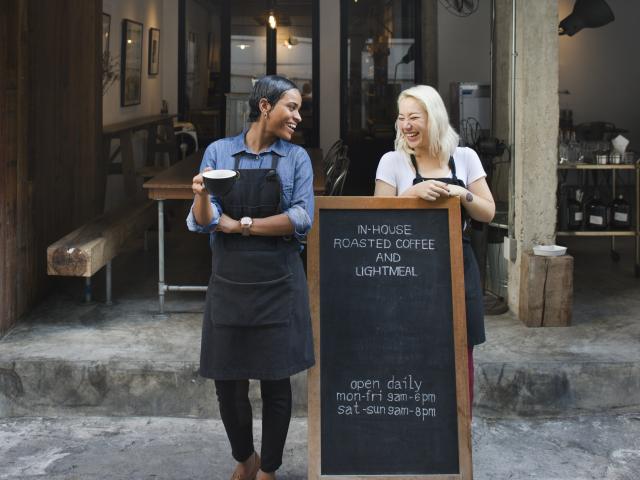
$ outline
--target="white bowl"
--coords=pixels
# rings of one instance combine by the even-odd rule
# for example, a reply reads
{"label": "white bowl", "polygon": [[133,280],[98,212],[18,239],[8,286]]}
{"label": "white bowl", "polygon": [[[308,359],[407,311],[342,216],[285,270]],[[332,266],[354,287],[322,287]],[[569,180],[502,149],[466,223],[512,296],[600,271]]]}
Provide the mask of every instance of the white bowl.
{"label": "white bowl", "polygon": [[534,254],[540,256],[560,256],[565,254],[567,249],[568,248],[556,245],[547,246],[541,245],[533,247]]}

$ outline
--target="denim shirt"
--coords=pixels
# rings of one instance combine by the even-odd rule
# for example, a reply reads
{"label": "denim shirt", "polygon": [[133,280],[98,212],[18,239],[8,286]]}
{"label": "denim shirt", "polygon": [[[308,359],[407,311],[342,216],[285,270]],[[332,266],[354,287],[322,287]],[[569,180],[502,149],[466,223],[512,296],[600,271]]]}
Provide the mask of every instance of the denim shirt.
{"label": "denim shirt", "polygon": [[[206,150],[200,169],[201,173],[207,166],[214,170],[219,169],[234,170],[235,166],[236,155],[240,155],[239,169],[271,169],[273,154],[280,157],[277,168],[282,184],[282,212],[288,216],[295,229],[295,236],[299,239],[307,235],[312,226],[314,211],[313,173],[310,158],[303,148],[278,139],[266,150],[258,154],[249,149],[245,143],[246,131],[237,137],[218,140],[210,145]],[[217,226],[222,210],[220,198],[211,196],[213,219],[208,225],[202,226],[197,224],[193,211],[193,204],[187,219],[187,223],[189,230],[201,233],[210,233],[210,243],[211,247],[216,233],[211,231]]]}

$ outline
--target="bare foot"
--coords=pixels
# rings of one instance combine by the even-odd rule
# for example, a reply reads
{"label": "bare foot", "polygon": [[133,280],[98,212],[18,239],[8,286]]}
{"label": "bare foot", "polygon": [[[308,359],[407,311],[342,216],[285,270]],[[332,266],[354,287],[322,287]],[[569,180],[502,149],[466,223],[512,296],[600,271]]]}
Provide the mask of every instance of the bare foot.
{"label": "bare foot", "polygon": [[246,461],[239,463],[234,473],[232,480],[244,480],[248,479],[253,472],[257,458],[255,450],[254,453]]}
{"label": "bare foot", "polygon": [[260,471],[258,475],[257,480],[276,480],[275,472],[267,473]]}

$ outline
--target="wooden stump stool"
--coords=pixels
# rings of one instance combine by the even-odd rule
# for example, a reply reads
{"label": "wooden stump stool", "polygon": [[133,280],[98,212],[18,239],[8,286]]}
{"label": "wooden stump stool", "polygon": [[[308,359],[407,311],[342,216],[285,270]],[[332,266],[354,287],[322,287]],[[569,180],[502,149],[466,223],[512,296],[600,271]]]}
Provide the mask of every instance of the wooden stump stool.
{"label": "wooden stump stool", "polygon": [[555,257],[537,256],[532,252],[525,252],[522,257],[520,292],[519,317],[527,327],[566,327],[571,326],[572,318],[573,287],[573,257],[566,255]]}

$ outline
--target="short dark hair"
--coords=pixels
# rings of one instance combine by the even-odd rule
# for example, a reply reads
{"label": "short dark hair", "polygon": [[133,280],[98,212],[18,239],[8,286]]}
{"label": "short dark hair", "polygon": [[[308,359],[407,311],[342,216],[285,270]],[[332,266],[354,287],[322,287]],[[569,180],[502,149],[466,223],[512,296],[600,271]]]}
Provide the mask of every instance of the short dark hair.
{"label": "short dark hair", "polygon": [[249,99],[249,103],[250,111],[248,120],[252,122],[257,122],[261,114],[259,103],[261,99],[265,98],[273,109],[277,103],[287,91],[298,88],[295,83],[285,78],[274,75],[262,77],[253,87]]}

